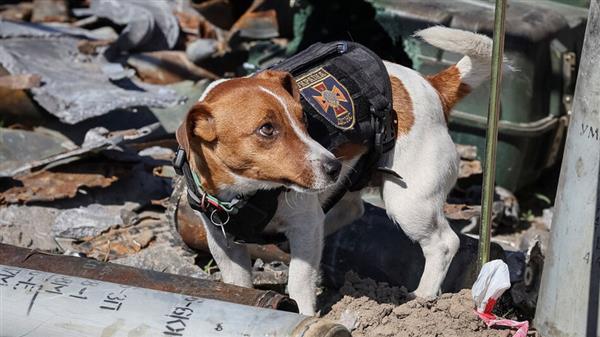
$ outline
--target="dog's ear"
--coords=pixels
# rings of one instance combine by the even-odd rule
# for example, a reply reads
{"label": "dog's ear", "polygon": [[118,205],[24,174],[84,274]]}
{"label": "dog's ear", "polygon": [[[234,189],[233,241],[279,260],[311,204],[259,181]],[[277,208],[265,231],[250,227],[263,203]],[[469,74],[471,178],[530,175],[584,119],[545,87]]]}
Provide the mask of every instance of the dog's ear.
{"label": "dog's ear", "polygon": [[300,96],[299,89],[295,80],[290,73],[281,71],[265,70],[256,75],[256,78],[271,80],[276,82],[292,95],[295,100],[299,102]]}
{"label": "dog's ear", "polygon": [[207,142],[213,142],[216,138],[216,133],[213,116],[208,106],[204,103],[198,102],[190,109],[184,122],[177,132],[177,138],[180,144],[184,143],[184,141],[180,141],[180,137],[185,139],[189,148],[189,136],[196,136]]}
{"label": "dog's ear", "polygon": [[187,117],[186,117],[176,131],[176,139],[180,147],[188,154],[190,153],[190,149],[189,134],[188,136],[189,131]]}

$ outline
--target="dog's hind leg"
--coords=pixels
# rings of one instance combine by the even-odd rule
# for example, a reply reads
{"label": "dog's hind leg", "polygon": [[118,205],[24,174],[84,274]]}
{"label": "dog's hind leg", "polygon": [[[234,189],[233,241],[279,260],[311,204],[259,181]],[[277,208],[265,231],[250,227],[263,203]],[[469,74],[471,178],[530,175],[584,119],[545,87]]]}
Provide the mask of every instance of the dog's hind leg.
{"label": "dog's hind leg", "polygon": [[428,298],[437,296],[450,264],[459,246],[459,239],[451,228],[443,212],[443,201],[446,195],[442,195],[433,198],[413,195],[407,190],[396,184],[388,181],[384,185],[383,193],[387,211],[390,218],[398,224],[409,238],[419,243],[422,249],[425,259],[425,266],[417,289],[413,292],[417,297]]}
{"label": "dog's hind leg", "polygon": [[235,244],[231,239],[227,239],[219,228],[209,223],[208,220],[202,213],[196,212],[196,214],[202,218],[205,225],[209,249],[221,273],[223,282],[245,287],[253,287],[251,271],[251,261],[250,256],[244,244]]}

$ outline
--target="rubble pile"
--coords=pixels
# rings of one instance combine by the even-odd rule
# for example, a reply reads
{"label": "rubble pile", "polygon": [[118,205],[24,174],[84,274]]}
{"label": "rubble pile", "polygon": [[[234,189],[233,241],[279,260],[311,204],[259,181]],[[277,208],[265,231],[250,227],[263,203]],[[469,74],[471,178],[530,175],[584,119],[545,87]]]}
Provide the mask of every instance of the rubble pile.
{"label": "rubble pile", "polygon": [[429,301],[424,299],[409,299],[405,288],[390,287],[388,284],[375,282],[370,279],[362,279],[355,274],[349,272],[344,285],[340,290],[342,298],[331,307],[324,317],[339,321],[350,329],[353,337],[432,336],[505,337],[513,335],[510,330],[489,329],[478,317],[473,314],[473,301],[470,290],[466,289],[454,294],[449,293],[441,295],[438,299]]}

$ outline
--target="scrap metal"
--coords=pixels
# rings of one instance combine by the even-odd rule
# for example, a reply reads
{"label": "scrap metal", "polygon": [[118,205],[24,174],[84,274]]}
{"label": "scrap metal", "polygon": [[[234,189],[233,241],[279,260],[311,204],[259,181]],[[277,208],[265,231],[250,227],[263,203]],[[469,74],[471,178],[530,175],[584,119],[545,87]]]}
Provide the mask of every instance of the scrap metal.
{"label": "scrap metal", "polygon": [[135,54],[128,57],[127,63],[136,70],[138,76],[145,82],[155,84],[171,84],[187,80],[194,80],[209,79],[214,80],[220,77],[208,71],[197,66],[188,59],[185,52],[179,51],[157,51],[145,53]]}
{"label": "scrap metal", "polygon": [[5,203],[16,203],[36,201],[51,201],[64,198],[73,198],[78,192],[81,187],[107,187],[117,180],[117,176],[106,176],[100,173],[88,172],[62,172],[41,171],[16,178],[22,183],[22,186],[16,186],[0,193],[0,204]]}
{"label": "scrap metal", "polygon": [[477,174],[481,174],[483,172],[481,162],[477,160],[465,161],[467,160],[461,160],[459,166],[459,171],[458,178],[466,178]]}
{"label": "scrap metal", "polygon": [[86,135],[86,139],[81,147],[64,152],[57,153],[39,160],[35,160],[6,167],[0,167],[0,177],[13,177],[25,174],[34,169],[56,162],[70,158],[83,155],[92,152],[112,148],[126,141],[134,140],[148,135],[160,127],[160,123],[155,123],[136,130],[127,130],[110,132],[103,127],[91,129]]}
{"label": "scrap metal", "polygon": [[68,256],[59,256],[3,244],[0,244],[0,264],[43,271],[53,273],[127,285],[188,295],[198,297],[225,301],[253,306],[297,312],[297,308],[295,302],[287,297],[274,292],[240,287],[222,283],[140,269],[114,264],[104,263],[93,260]]}
{"label": "scrap metal", "polygon": [[[104,228],[115,226],[102,234],[91,232],[89,236],[84,232],[87,237],[82,243],[74,245],[77,251],[84,253],[87,256],[103,261],[109,261],[118,258],[137,253],[144,248],[148,246],[155,237],[152,227],[160,226],[160,223],[154,222],[147,225],[140,225],[121,228],[117,225],[122,225],[122,221],[119,217],[114,217],[112,222],[105,222]],[[99,230],[91,229],[95,232],[103,232]]]}
{"label": "scrap metal", "polygon": [[[136,207],[134,203],[127,203],[127,205],[109,205],[93,204],[71,209],[61,210],[54,222],[52,226],[52,235],[56,237],[76,239],[80,239],[96,237],[113,226],[120,226],[125,225],[122,214],[126,216],[128,211],[132,211]],[[144,240],[137,240],[139,246],[139,242]],[[101,240],[99,236],[97,239]]]}
{"label": "scrap metal", "polygon": [[139,81],[134,78],[124,78],[115,83],[107,69],[120,64],[109,63],[102,55],[86,55],[79,52],[78,46],[82,40],[81,32],[92,35],[88,30],[71,28],[70,29],[10,23],[0,21],[0,36],[5,36],[0,41],[0,62],[11,75],[26,74],[38,74],[45,85],[31,89],[34,99],[44,108],[67,124],[73,124],[89,118],[105,114],[119,108],[129,108],[137,106],[158,106],[163,107],[179,103],[184,99],[172,90]]}
{"label": "scrap metal", "polygon": [[69,2],[66,0],[33,0],[33,10],[31,20],[33,22],[67,22],[69,19]]}
{"label": "scrap metal", "polygon": [[150,51],[157,50],[172,49],[177,42],[179,35],[179,27],[178,22],[173,13],[171,6],[175,1],[160,1],[130,0],[125,2],[121,2],[106,0],[91,0],[88,14],[108,19],[117,24],[126,26],[113,46],[118,52],[127,51]]}
{"label": "scrap metal", "polygon": [[56,251],[60,248],[51,234],[51,227],[60,210],[53,207],[45,206],[33,206],[9,205],[0,207],[0,242],[3,243],[38,249],[46,251]]}
{"label": "scrap metal", "polygon": [[57,133],[44,129],[37,129],[33,131],[6,129],[8,128],[0,128],[0,177],[12,177],[11,172],[25,163],[39,160],[41,158],[48,158],[63,153],[71,151],[77,148],[69,139]]}
{"label": "scrap metal", "polygon": [[12,5],[11,4],[7,5],[0,5],[0,19],[11,20],[30,20],[33,9],[33,4],[28,2],[20,2],[20,3]]}

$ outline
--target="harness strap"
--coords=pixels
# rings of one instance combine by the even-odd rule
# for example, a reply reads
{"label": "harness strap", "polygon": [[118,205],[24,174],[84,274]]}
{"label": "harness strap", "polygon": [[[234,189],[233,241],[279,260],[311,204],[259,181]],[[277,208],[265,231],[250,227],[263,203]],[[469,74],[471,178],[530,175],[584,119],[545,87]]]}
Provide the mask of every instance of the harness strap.
{"label": "harness strap", "polygon": [[199,180],[190,168],[185,151],[180,147],[176,153],[173,163],[176,173],[183,176],[187,186],[188,202],[193,210],[203,213],[213,225],[223,231],[226,237],[231,237],[235,243],[255,243],[260,244],[285,242],[286,238],[283,233],[264,233],[264,229],[273,217],[277,209],[279,195],[283,189],[257,191],[254,195],[245,197],[240,196],[230,202],[222,201],[203,190]]}

